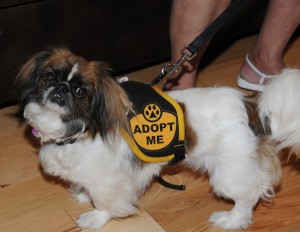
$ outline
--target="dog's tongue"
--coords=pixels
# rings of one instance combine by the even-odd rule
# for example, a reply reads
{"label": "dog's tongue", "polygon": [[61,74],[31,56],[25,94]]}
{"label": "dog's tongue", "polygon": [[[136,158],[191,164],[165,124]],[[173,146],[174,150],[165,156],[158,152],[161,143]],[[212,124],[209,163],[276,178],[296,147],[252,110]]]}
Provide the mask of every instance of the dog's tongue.
{"label": "dog's tongue", "polygon": [[32,134],[36,136],[40,135],[39,134],[39,131],[37,129],[33,128],[32,130]]}

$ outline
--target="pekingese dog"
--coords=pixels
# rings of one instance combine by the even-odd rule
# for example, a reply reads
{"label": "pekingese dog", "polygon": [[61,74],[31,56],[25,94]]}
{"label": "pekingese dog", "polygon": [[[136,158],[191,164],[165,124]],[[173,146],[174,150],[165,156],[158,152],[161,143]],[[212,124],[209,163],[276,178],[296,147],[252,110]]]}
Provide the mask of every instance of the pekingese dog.
{"label": "pekingese dog", "polygon": [[[20,109],[27,123],[32,126],[34,135],[40,139],[41,147],[39,154],[42,167],[47,174],[57,176],[71,183],[71,192],[73,197],[81,202],[93,202],[94,210],[81,215],[77,222],[80,227],[94,229],[102,228],[110,219],[124,217],[134,214],[137,210],[139,198],[167,162],[148,163],[137,158],[122,135],[122,131],[132,134],[127,114],[135,114],[135,109],[126,92],[115,79],[110,76],[110,71],[106,64],[84,59],[63,48],[57,48],[39,53],[27,62],[21,70],[16,79],[20,97]],[[245,229],[251,224],[253,209],[260,199],[270,200],[274,195],[274,188],[281,180],[281,169],[278,154],[281,149],[288,147],[294,152],[299,152],[300,142],[300,71],[295,69],[286,69],[270,83],[258,100],[258,104],[249,100],[239,91],[229,87],[211,88],[199,88],[167,92],[169,96],[179,102],[183,110],[185,119],[185,143],[186,158],[180,163],[184,166],[198,172],[206,171],[209,175],[211,188],[216,195],[234,201],[233,210],[213,213],[208,221],[224,229]]]}

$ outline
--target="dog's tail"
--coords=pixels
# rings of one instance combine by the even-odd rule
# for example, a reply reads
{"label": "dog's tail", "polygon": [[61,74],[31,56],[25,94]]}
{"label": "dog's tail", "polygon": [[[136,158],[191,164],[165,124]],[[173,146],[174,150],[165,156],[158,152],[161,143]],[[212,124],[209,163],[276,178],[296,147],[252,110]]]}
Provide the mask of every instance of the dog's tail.
{"label": "dog's tail", "polygon": [[249,120],[249,124],[253,131],[259,138],[258,154],[262,187],[262,198],[268,200],[274,196],[274,188],[280,184],[281,178],[281,173],[280,154],[286,154],[286,150],[290,151],[289,155],[294,154],[300,159],[300,69],[284,69],[281,74],[274,77],[271,83],[267,85],[263,93],[258,98],[252,97],[245,100],[245,105],[248,112]]}
{"label": "dog's tail", "polygon": [[259,116],[265,128],[269,126],[271,130],[270,140],[276,145],[276,149],[281,150],[287,148],[291,150],[290,154],[295,154],[300,159],[300,69],[284,69],[281,74],[275,77],[262,94],[259,99]]}

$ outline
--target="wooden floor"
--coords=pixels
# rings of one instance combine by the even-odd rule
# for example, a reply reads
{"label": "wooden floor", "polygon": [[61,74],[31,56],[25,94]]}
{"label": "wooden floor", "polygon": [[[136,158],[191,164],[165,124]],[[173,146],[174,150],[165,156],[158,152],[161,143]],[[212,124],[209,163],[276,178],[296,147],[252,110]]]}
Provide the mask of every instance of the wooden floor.
{"label": "wooden floor", "polygon": [[[62,232],[89,231],[78,228],[75,223],[76,218],[83,212],[92,208],[91,205],[78,203],[70,197],[65,186],[54,179],[43,176],[38,162],[38,145],[30,135],[30,129],[24,125],[20,125],[10,114],[14,112],[17,107],[12,106],[0,110],[0,228],[0,232],[48,232]],[[231,209],[232,204],[216,198],[212,193],[209,187],[207,178],[203,176],[198,176],[188,171],[168,170],[168,174],[165,178],[175,183],[182,183],[187,185],[187,190],[183,192],[167,189],[154,182],[150,188],[142,198],[140,213],[136,216],[120,220],[112,220],[100,231],[107,232],[158,232],[162,231],[173,232],[185,232],[200,231],[211,232],[222,231],[221,229],[212,227],[207,221],[210,214],[215,211]],[[253,223],[247,231],[257,232],[261,231],[273,231],[277,232],[300,231],[300,162],[292,159],[287,162],[283,162],[283,179],[282,184],[273,203],[258,204],[254,213]],[[200,73],[198,86],[228,85],[236,88],[236,77],[244,57],[256,37],[250,37],[236,42],[203,68]],[[291,46],[284,59],[288,65],[300,67],[300,37]],[[160,72],[161,64],[127,75],[134,80],[150,80]]]}

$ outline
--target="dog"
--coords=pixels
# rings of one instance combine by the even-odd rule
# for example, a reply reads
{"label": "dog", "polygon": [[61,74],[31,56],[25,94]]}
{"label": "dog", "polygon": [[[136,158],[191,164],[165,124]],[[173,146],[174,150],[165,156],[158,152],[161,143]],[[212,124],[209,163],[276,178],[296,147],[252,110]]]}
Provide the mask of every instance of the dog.
{"label": "dog", "polygon": [[[91,202],[94,206],[94,210],[82,214],[76,222],[81,228],[97,229],[102,227],[113,218],[122,218],[136,213],[140,196],[144,193],[154,178],[168,162],[146,163],[137,158],[123,137],[121,131],[131,133],[127,112],[135,113],[133,105],[125,91],[115,79],[111,77],[109,67],[103,62],[89,61],[74,54],[66,48],[54,48],[36,54],[22,67],[16,79],[16,84],[20,98],[19,109],[27,123],[33,127],[33,134],[41,140],[41,147],[39,152],[40,162],[45,173],[59,177],[70,183],[70,190],[73,197],[81,202]],[[198,172],[208,172],[210,187],[216,195],[234,202],[232,210],[213,213],[208,220],[214,225],[226,229],[246,229],[252,222],[253,209],[260,199],[271,200],[274,196],[275,189],[281,179],[281,169],[278,155],[282,149],[288,148],[294,153],[299,154],[300,142],[300,69],[286,69],[268,85],[257,101],[249,99],[236,89],[228,87],[198,88],[167,92],[168,96],[179,102],[183,109],[186,123],[185,132],[186,136],[185,141],[186,158],[181,162],[182,166]]]}

